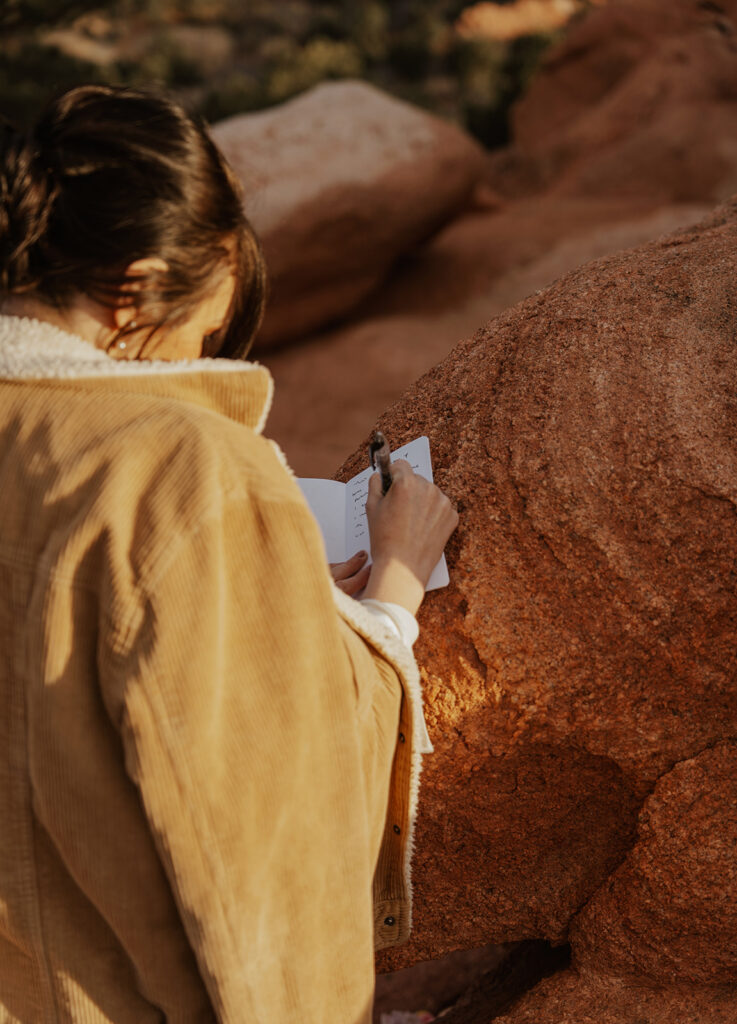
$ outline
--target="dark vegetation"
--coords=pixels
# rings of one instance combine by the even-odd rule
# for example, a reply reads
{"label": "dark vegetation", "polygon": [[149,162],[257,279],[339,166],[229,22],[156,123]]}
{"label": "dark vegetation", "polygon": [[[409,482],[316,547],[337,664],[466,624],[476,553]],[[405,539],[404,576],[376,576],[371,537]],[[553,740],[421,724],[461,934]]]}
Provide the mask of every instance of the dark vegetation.
{"label": "dark vegetation", "polygon": [[552,36],[527,36],[509,43],[460,37],[453,24],[469,0],[138,0],[4,0],[0,17],[0,111],[19,124],[30,123],[49,95],[85,81],[163,85],[180,94],[187,104],[213,121],[240,112],[258,110],[280,102],[324,80],[360,76],[391,93],[463,124],[485,144],[492,147],[507,141],[507,109],[527,84]]}

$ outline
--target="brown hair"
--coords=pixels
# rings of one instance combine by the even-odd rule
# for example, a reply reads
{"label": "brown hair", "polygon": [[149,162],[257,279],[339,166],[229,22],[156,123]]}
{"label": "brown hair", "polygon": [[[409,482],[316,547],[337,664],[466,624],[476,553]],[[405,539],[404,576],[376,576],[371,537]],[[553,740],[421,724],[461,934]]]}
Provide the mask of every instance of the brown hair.
{"label": "brown hair", "polygon": [[[217,338],[206,338],[205,353],[238,358],[246,354],[261,321],[266,293],[265,265],[257,240],[243,212],[239,185],[203,124],[166,96],[142,91],[98,85],[75,88],[50,103],[31,132],[22,135],[7,125],[0,125],[0,297],[29,293],[62,308],[79,292],[107,306],[136,302],[138,326],[154,330],[185,321],[209,290],[219,271],[230,264],[236,276],[236,289],[227,320]],[[139,290],[133,291],[125,270],[134,260],[158,256],[168,267],[135,280]]]}

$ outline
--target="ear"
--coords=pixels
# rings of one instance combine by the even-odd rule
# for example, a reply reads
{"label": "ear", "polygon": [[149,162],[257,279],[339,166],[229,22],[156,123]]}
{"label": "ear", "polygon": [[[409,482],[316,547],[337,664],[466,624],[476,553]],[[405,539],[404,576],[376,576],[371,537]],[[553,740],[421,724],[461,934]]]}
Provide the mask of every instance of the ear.
{"label": "ear", "polygon": [[169,268],[167,262],[158,257],[146,257],[133,262],[126,268],[126,278],[131,278],[135,284],[135,278],[142,278],[153,272],[166,272]]}
{"label": "ear", "polygon": [[[128,293],[140,291],[144,280],[152,272],[164,272],[168,270],[168,264],[163,259],[156,257],[146,257],[132,262],[126,269],[126,289]],[[121,330],[129,325],[138,315],[137,304],[118,305],[114,310],[113,315],[116,329]]]}

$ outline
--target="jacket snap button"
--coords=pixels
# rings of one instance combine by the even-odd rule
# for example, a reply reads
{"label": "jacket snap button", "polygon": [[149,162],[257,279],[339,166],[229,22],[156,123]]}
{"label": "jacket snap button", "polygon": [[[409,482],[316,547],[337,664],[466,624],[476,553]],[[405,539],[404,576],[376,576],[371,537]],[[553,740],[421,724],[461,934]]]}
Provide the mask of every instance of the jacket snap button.
{"label": "jacket snap button", "polygon": [[399,835],[401,833],[401,829],[398,825],[394,825],[393,828],[394,832]]}
{"label": "jacket snap button", "polygon": [[390,917],[385,918],[384,923],[385,925],[390,927],[395,925],[395,918],[392,916],[388,916]]}
{"label": "jacket snap button", "polygon": [[404,733],[400,732],[399,735],[399,741],[400,743],[404,743],[405,741],[405,737]]}

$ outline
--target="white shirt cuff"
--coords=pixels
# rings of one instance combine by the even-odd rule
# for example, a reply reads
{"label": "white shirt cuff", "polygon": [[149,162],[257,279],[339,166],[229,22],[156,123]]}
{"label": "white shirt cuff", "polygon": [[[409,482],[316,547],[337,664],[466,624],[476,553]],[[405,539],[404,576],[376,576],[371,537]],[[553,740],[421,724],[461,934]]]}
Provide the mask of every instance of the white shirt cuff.
{"label": "white shirt cuff", "polygon": [[370,599],[362,599],[361,604],[374,615],[385,623],[399,638],[403,643],[411,649],[419,635],[419,628],[416,618],[405,608],[395,603]]}

